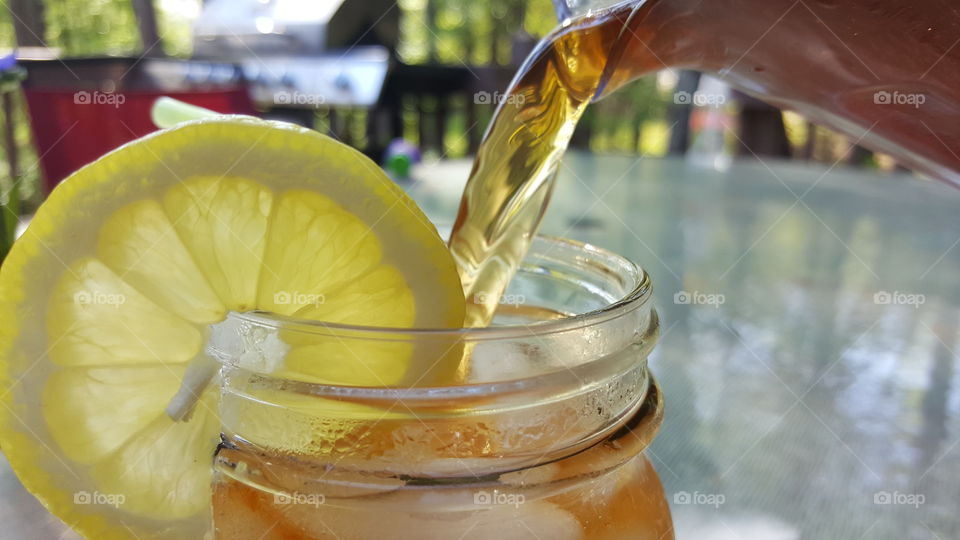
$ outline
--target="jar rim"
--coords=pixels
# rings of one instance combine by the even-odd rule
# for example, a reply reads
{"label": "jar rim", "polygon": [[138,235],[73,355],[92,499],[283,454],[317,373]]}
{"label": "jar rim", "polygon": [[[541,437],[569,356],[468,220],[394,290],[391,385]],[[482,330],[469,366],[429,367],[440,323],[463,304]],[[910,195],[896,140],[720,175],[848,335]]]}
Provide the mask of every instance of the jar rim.
{"label": "jar rim", "polygon": [[[317,334],[331,333],[349,339],[392,341],[434,339],[462,342],[486,342],[536,338],[577,331],[604,324],[647,306],[653,296],[650,276],[632,261],[611,251],[578,241],[538,234],[535,243],[569,249],[593,270],[622,280],[624,293],[621,297],[598,308],[562,318],[528,323],[466,328],[411,328],[366,326],[308,320],[262,312],[231,313],[228,317],[238,322],[269,329]],[[342,384],[296,380],[275,375],[254,372],[233,363],[225,355],[207,352],[265,384],[280,384],[284,390],[313,396],[349,400],[362,400],[368,403],[387,403],[401,400],[410,405],[434,403],[472,396],[485,398],[528,393],[539,388],[580,386],[585,381],[604,377],[617,361],[616,357],[602,356],[571,366],[557,367],[548,371],[489,381],[464,382],[448,385],[408,385],[354,386]],[[655,312],[651,309],[652,320],[637,354],[643,364],[653,346],[659,328]],[[558,258],[558,262],[570,262],[568,258]]]}
{"label": "jar rim", "polygon": [[630,275],[632,284],[629,291],[619,299],[599,308],[585,312],[555,319],[518,324],[507,324],[482,327],[444,328],[418,328],[357,325],[306,319],[265,312],[232,312],[230,316],[242,321],[265,327],[283,327],[285,331],[320,332],[327,330],[339,330],[369,334],[365,339],[376,339],[377,335],[387,336],[401,334],[420,337],[429,336],[456,336],[465,341],[506,340],[525,337],[547,335],[597,325],[642,307],[649,301],[652,294],[652,283],[647,272],[630,260],[618,254],[591,244],[570,239],[546,235],[537,235],[536,240],[557,244],[591,254],[596,259],[603,258],[619,267],[605,270],[611,272],[619,270],[618,275]]}

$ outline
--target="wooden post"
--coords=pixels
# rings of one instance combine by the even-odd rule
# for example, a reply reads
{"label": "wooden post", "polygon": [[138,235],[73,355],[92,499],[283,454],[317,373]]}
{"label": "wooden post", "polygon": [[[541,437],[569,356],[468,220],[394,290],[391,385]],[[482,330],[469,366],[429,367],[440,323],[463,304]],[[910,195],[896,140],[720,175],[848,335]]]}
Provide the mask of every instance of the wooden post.
{"label": "wooden post", "polygon": [[8,164],[9,176],[9,191],[5,194],[0,193],[0,261],[1,263],[12,246],[19,217],[20,197],[19,183],[20,179],[19,156],[15,135],[13,98],[15,90],[8,87],[0,88],[0,98],[2,102],[3,122],[3,141]]}
{"label": "wooden post", "polygon": [[491,14],[491,30],[489,34],[490,58],[489,64],[493,66],[499,65],[499,59],[498,61],[501,39],[504,34],[502,26],[504,22],[503,19],[498,19]]}
{"label": "wooden post", "polygon": [[432,141],[432,137],[429,131],[430,126],[428,120],[431,115],[428,109],[428,96],[424,94],[420,94],[417,98],[417,116],[418,138],[418,144],[422,152],[427,152]]}
{"label": "wooden post", "polygon": [[514,31],[524,29],[527,4],[526,0],[512,0],[509,11],[509,17]]}
{"label": "wooden post", "polygon": [[740,105],[740,113],[738,125],[738,138],[736,146],[736,155],[749,157],[766,156],[782,157],[787,158],[791,157],[791,148],[786,132],[781,110],[737,91],[733,91],[733,95]]}
{"label": "wooden post", "polygon": [[153,0],[132,0],[132,6],[137,22],[141,42],[143,49],[143,55],[149,57],[164,56],[162,42],[159,33],[155,10]]}
{"label": "wooden post", "polygon": [[[4,121],[3,134],[4,142],[4,146],[7,156],[9,176],[13,184],[18,183],[20,175],[19,158],[15,135],[15,122],[14,118],[15,110],[13,99],[14,93],[5,89],[2,93],[2,110]],[[11,197],[15,195],[12,192]]]}
{"label": "wooden post", "polygon": [[[667,124],[673,126],[670,134],[668,146],[668,154],[675,155],[684,155],[688,150],[690,143],[690,128],[689,123],[693,105],[690,99],[679,103],[675,98],[673,103],[667,107]],[[688,70],[681,70],[679,76],[675,92],[683,91],[688,96],[692,96],[698,88],[701,73]]]}
{"label": "wooden post", "polygon": [[438,94],[436,98],[436,104],[434,120],[435,125],[436,149],[440,156],[446,156],[445,139],[445,135],[447,124],[448,103],[449,95],[442,94]]}
{"label": "wooden post", "polygon": [[468,128],[468,154],[475,154],[479,148],[483,131],[483,126],[478,125],[477,108],[475,101],[475,94],[467,94],[465,102],[466,112],[466,124]]}
{"label": "wooden post", "polygon": [[806,121],[807,133],[807,137],[802,150],[801,159],[810,160],[814,158],[816,143],[816,127],[812,122]]}
{"label": "wooden post", "polygon": [[42,0],[8,0],[7,5],[12,19],[17,45],[21,47],[46,47],[45,34],[46,28],[44,16],[44,4]]}
{"label": "wooden post", "polygon": [[436,24],[437,10],[435,0],[427,0],[425,8],[425,24],[428,30],[427,43],[428,58],[426,59],[431,63],[436,62],[438,58],[437,53],[437,36],[436,32],[437,28]]}

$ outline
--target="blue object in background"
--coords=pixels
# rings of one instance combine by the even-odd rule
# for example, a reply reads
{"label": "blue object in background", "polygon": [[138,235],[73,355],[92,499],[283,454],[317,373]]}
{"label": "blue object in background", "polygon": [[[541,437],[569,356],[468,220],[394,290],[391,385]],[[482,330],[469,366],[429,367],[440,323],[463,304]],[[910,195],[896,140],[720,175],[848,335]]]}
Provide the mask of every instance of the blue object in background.
{"label": "blue object in background", "polygon": [[0,71],[5,71],[10,69],[16,66],[16,53],[11,53],[11,54],[4,56],[0,59]]}
{"label": "blue object in background", "polygon": [[388,174],[396,181],[406,181],[410,180],[410,172],[412,165],[422,162],[422,154],[419,148],[406,140],[398,138],[393,140],[388,146],[384,154],[383,167]]}

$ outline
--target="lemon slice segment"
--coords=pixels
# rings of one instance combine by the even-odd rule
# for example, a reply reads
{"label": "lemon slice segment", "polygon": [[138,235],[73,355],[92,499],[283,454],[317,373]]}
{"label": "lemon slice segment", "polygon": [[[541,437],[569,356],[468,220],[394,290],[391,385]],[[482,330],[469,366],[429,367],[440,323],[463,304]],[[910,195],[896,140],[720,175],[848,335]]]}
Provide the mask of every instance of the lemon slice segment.
{"label": "lemon slice segment", "polygon": [[267,237],[267,229],[273,206],[273,192],[267,187],[239,176],[221,177],[210,176],[193,179],[171,188],[164,198],[164,207],[177,233],[227,310],[247,311],[256,306],[257,289]]}
{"label": "lemon slice segment", "polygon": [[[219,117],[186,124],[134,141],[80,170],[54,190],[0,269],[0,446],[24,485],[60,518],[90,539],[201,538],[210,530],[210,465],[220,430],[216,391],[207,388],[188,421],[174,422],[164,412],[193,360],[201,358],[212,328],[233,312],[259,310],[335,323],[393,327],[460,327],[465,306],[455,265],[439,235],[415,204],[365,156],[320,134],[289,125],[235,117]],[[301,380],[352,385],[431,384],[456,368],[458,350],[426,364],[410,344],[315,344],[288,336],[289,351],[276,374]]]}
{"label": "lemon slice segment", "polygon": [[156,305],[95,258],[86,257],[77,261],[61,274],[49,301],[46,320],[48,336],[57,336],[49,345],[48,357],[58,365],[68,367],[81,366],[128,365],[140,363],[154,364],[161,361],[156,355],[162,351],[163,361],[175,363],[188,361],[201,349],[202,337],[197,327]]}

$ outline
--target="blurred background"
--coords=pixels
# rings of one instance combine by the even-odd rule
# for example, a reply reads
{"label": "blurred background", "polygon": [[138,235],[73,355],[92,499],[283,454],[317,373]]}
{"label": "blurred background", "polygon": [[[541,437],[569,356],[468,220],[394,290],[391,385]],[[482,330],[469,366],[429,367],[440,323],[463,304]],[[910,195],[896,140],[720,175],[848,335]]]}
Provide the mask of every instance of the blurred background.
{"label": "blurred background", "polygon": [[[665,428],[649,450],[669,492],[725,494],[726,507],[673,506],[680,538],[960,538],[955,499],[960,475],[960,371],[956,367],[960,294],[955,278],[960,268],[960,192],[903,172],[891,158],[853,146],[846,138],[746,97],[714,79],[687,71],[664,71],[629,85],[588,109],[571,142],[576,151],[566,155],[544,231],[605,246],[643,263],[656,277],[659,310],[667,323],[653,364],[670,403]],[[409,188],[431,217],[451,221],[470,163],[501,93],[525,56],[557,23],[551,0],[4,0],[0,11],[0,206],[0,261],[21,216],[29,216],[56,181],[122,143],[154,130],[147,111],[157,95],[168,95],[222,112],[251,113],[312,126],[359,148],[381,164],[397,139],[430,166]],[[20,489],[16,505],[0,506],[4,524],[46,514]],[[878,495],[924,494],[925,507],[879,504]],[[690,303],[699,293],[731,302]]]}
{"label": "blurred background", "polygon": [[[298,122],[332,134],[381,162],[389,142],[401,137],[430,159],[465,157],[473,153],[494,110],[493,103],[532,46],[557,24],[551,0],[402,0],[398,2],[367,0],[8,0],[0,13],[0,44],[5,56],[2,114],[4,145],[3,203],[18,213],[30,212],[50,187],[76,168],[116,146],[152,130],[146,112],[155,95],[166,94],[224,112],[253,113]],[[609,154],[683,155],[721,167],[729,157],[771,157],[845,163],[889,172],[896,168],[892,159],[851,146],[847,139],[811,125],[798,116],[766,106],[696,73],[670,70],[636,82],[590,108],[573,138],[572,147]]]}

